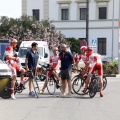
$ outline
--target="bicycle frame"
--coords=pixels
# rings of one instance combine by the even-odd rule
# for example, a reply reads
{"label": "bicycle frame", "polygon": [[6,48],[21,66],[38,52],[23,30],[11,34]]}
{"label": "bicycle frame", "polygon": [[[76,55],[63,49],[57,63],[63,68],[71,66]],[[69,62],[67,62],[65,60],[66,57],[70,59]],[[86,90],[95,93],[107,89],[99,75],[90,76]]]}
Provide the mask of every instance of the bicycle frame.
{"label": "bicycle frame", "polygon": [[[15,89],[15,93],[18,92],[16,93],[21,93],[25,88],[26,83],[32,78],[28,77],[27,80],[26,79],[23,85],[24,86],[19,86],[18,82],[16,80],[14,91]],[[34,90],[37,97],[39,97],[39,95],[38,95],[40,92],[38,84],[36,78],[36,72],[35,70],[35,74],[34,74],[32,79],[33,83]],[[34,72],[32,69],[31,71],[27,71],[29,72]],[[39,91],[36,90],[37,88],[38,90]],[[32,74],[34,73],[30,73]],[[34,82],[35,82],[35,83],[34,84]]]}

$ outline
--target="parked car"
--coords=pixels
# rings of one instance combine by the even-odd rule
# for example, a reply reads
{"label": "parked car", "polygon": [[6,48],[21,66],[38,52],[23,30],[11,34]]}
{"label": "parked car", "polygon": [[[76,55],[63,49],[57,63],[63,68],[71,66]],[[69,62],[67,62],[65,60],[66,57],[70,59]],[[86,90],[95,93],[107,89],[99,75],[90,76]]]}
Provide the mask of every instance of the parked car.
{"label": "parked car", "polygon": [[114,61],[118,61],[118,57],[116,57],[112,60]]}
{"label": "parked car", "polygon": [[10,69],[6,63],[4,63],[0,58],[0,76],[3,75],[10,75],[11,77],[12,74]]}
{"label": "parked car", "polygon": [[107,63],[112,62],[112,58],[107,56],[101,56],[102,61],[103,63]]}

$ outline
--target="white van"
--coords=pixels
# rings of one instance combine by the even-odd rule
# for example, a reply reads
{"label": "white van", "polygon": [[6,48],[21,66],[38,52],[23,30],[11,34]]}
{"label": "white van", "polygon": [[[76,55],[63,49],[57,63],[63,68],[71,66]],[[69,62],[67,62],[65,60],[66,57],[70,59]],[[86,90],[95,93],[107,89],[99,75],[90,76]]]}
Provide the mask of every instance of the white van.
{"label": "white van", "polygon": [[20,46],[19,48],[18,55],[19,59],[20,57],[20,61],[23,68],[25,68],[25,60],[27,51],[31,49],[31,44],[34,42],[38,43],[38,47],[39,59],[39,63],[46,64],[50,63],[49,62],[50,56],[48,45],[47,42],[43,41],[23,41]]}

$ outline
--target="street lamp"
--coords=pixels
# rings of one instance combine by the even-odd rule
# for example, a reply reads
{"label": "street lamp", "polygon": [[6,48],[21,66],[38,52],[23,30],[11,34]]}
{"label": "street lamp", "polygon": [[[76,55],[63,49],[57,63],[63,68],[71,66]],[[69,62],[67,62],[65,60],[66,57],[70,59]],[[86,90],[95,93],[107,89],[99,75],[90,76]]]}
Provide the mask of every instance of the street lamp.
{"label": "street lamp", "polygon": [[120,75],[120,0],[119,1],[119,26],[118,39],[118,72]]}
{"label": "street lamp", "polygon": [[88,46],[89,44],[89,0],[86,0],[86,40]]}
{"label": "street lamp", "polygon": [[113,47],[114,35],[114,0],[113,1],[113,9],[112,22],[112,62],[113,60]]}

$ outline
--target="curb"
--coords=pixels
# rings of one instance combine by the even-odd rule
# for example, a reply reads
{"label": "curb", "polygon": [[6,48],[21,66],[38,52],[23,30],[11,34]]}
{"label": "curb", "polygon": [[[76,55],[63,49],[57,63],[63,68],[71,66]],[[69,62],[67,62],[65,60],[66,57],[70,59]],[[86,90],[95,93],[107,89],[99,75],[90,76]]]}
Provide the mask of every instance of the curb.
{"label": "curb", "polygon": [[117,77],[116,74],[103,74],[107,77]]}
{"label": "curb", "polygon": [[[106,76],[104,77],[116,77],[120,78],[120,74],[102,74]],[[76,75],[78,74],[75,74],[72,76]]]}

